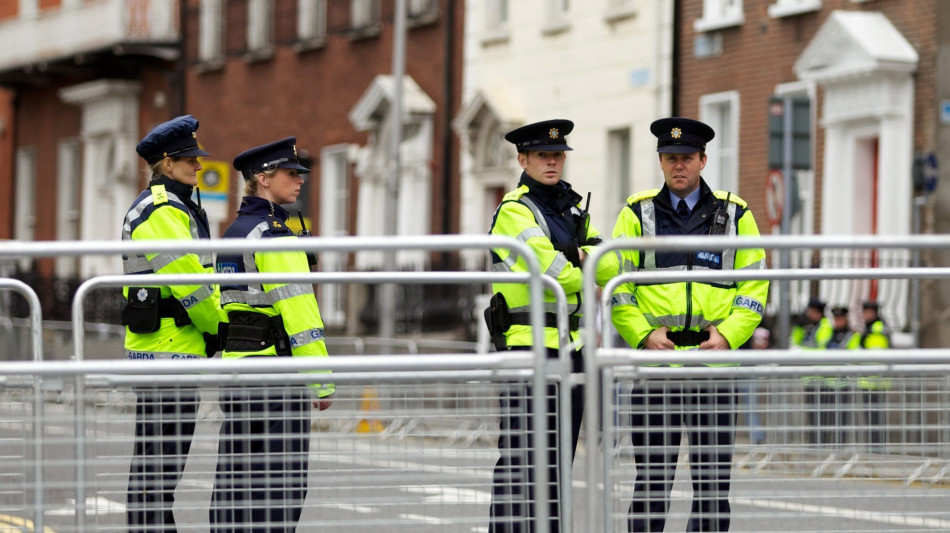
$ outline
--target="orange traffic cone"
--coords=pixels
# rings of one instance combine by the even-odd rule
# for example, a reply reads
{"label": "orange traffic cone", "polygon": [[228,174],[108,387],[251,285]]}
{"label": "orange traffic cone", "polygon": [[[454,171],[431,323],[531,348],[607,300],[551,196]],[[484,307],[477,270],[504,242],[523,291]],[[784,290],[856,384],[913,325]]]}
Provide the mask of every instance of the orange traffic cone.
{"label": "orange traffic cone", "polygon": [[[376,413],[380,409],[378,397],[374,388],[368,387],[363,392],[361,402],[360,411],[367,412],[371,411]],[[381,433],[384,429],[382,422],[375,418],[363,418],[358,423],[356,429],[356,433]]]}

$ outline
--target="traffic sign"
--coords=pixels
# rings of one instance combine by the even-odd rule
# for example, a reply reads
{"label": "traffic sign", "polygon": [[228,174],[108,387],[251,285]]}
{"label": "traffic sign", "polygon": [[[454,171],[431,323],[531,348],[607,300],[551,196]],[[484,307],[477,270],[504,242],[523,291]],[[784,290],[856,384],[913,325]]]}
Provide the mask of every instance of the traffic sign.
{"label": "traffic sign", "polygon": [[767,218],[771,225],[776,226],[781,224],[783,214],[785,193],[784,186],[784,181],[781,170],[773,169],[769,171],[765,183],[765,194],[766,212]]}
{"label": "traffic sign", "polygon": [[925,193],[932,193],[936,189],[939,175],[939,167],[937,157],[934,152],[929,152],[924,160],[923,173],[923,182]]}

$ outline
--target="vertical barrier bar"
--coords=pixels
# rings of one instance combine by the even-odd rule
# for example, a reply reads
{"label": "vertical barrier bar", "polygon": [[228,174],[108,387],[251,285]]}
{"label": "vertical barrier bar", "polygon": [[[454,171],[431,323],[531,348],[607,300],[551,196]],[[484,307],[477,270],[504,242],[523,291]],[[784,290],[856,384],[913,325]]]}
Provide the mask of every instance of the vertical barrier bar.
{"label": "vertical barrier bar", "polygon": [[[33,386],[33,442],[34,462],[33,466],[34,482],[34,514],[33,521],[35,530],[43,531],[43,522],[44,490],[42,461],[43,439],[43,428],[42,424],[44,408],[42,397],[42,385],[39,377],[34,377]],[[30,330],[31,346],[34,362],[41,362],[43,358],[42,345],[42,314],[41,305],[37,295],[34,290],[22,281],[13,279],[0,279],[0,289],[10,289],[20,294],[27,300],[30,316]]]}

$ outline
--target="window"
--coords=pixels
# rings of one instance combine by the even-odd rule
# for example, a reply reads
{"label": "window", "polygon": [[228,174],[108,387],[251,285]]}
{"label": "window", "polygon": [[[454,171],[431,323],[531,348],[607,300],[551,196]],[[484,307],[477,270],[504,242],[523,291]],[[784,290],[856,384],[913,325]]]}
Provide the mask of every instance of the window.
{"label": "window", "polygon": [[38,16],[40,8],[39,5],[39,0],[19,0],[19,13],[21,18],[34,18]]}
{"label": "window", "polygon": [[248,0],[247,8],[248,12],[247,39],[247,49],[251,54],[270,53],[273,47],[274,17],[273,0]]}
{"label": "window", "polygon": [[744,22],[744,18],[742,0],[703,0],[703,11],[702,18],[698,19],[694,22],[694,29],[698,32],[705,32],[740,25]]}
{"label": "window", "polygon": [[378,31],[378,27],[380,23],[380,7],[379,0],[351,0],[350,8],[351,20],[351,28],[354,30],[372,30],[374,34]]}
{"label": "window", "polygon": [[297,36],[300,41],[307,42],[325,42],[327,33],[327,11],[326,0],[298,0],[298,13]]}
{"label": "window", "polygon": [[14,238],[18,240],[32,241],[35,236],[36,208],[36,153],[34,147],[20,147],[16,151],[15,194],[16,203],[15,213]]}
{"label": "window", "polygon": [[705,95],[700,98],[700,119],[712,127],[716,134],[707,153],[707,163],[702,175],[712,190],[720,189],[737,193],[739,184],[737,163],[738,155],[739,95],[738,91],[727,91],[727,92]]}
{"label": "window", "polygon": [[509,0],[486,0],[485,4],[486,8],[485,31],[482,41],[484,45],[507,40],[509,36]]}
{"label": "window", "polygon": [[802,13],[813,11],[817,11],[821,9],[821,0],[775,0],[774,4],[768,6],[768,12],[769,16],[776,18],[795,15]]}
{"label": "window", "polygon": [[636,9],[634,4],[634,0],[608,0],[607,7],[604,18],[607,22],[613,22],[634,16],[636,13]]}
{"label": "window", "polygon": [[558,33],[569,28],[570,24],[569,20],[570,0],[547,0],[547,18],[542,31],[546,34]]}
{"label": "window", "polygon": [[631,187],[631,137],[630,128],[622,128],[608,131],[607,146],[607,170],[608,182],[616,193],[615,197],[619,199],[620,205],[615,206],[619,210],[626,202],[628,197],[632,194]]}
{"label": "window", "polygon": [[[320,235],[326,237],[345,236],[349,234],[348,213],[350,181],[350,169],[349,146],[344,144],[324,147],[321,154],[321,185]],[[337,284],[322,284],[320,288],[321,293],[320,302],[321,313],[326,324],[333,326],[343,325],[345,321],[345,285]],[[320,267],[322,271],[345,271],[348,254],[342,253],[325,252],[321,254]]]}
{"label": "window", "polygon": [[407,4],[408,18],[421,18],[435,13],[437,9],[437,0],[408,0]]}
{"label": "window", "polygon": [[[80,154],[80,144],[77,139],[68,139],[60,142],[58,147],[57,168],[57,218],[56,222],[57,232],[56,236],[57,240],[78,240],[80,237],[78,229],[80,224],[80,203],[79,186],[81,177]],[[56,273],[60,276],[70,276],[78,273],[78,257],[67,257],[56,257]]]}
{"label": "window", "polygon": [[198,57],[199,61],[209,63],[221,62],[224,58],[224,33],[223,0],[201,0],[199,16],[199,46]]}

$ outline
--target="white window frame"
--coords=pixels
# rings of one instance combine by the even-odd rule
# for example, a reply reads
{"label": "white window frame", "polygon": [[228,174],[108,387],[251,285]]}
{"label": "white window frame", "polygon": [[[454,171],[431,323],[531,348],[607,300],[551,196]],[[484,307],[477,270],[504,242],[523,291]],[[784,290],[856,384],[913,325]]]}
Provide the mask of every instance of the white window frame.
{"label": "white window frame", "polygon": [[224,61],[224,0],[201,0],[199,14],[199,37],[198,58],[200,62],[210,63]]}
{"label": "white window frame", "polygon": [[407,12],[408,16],[416,18],[423,17],[435,12],[438,4],[436,0],[408,0],[407,5]]}
{"label": "white window frame", "polygon": [[616,197],[619,201],[619,205],[614,206],[616,212],[625,205],[628,197],[632,194],[633,150],[633,128],[629,126],[624,126],[607,131],[607,166],[606,173],[608,181],[617,193],[611,197]]}
{"label": "white window frame", "polygon": [[[57,149],[57,205],[56,236],[57,240],[72,241],[80,239],[80,203],[81,157],[82,147],[78,139],[74,138],[60,140]],[[55,269],[58,276],[72,276],[78,273],[78,257],[56,257]]]}
{"label": "white window frame", "polygon": [[547,8],[547,14],[545,22],[542,29],[543,33],[548,34],[558,33],[567,30],[570,26],[570,18],[571,0],[546,0]]}
{"label": "white window frame", "polygon": [[490,44],[498,42],[507,41],[510,36],[510,28],[509,28],[511,4],[513,0],[485,0],[485,22],[484,33],[482,39],[482,44]]}
{"label": "white window frame", "polygon": [[[320,159],[321,187],[320,196],[321,200],[320,211],[320,235],[326,237],[337,237],[349,235],[348,219],[349,215],[348,207],[352,176],[351,171],[352,147],[346,143],[322,147]],[[321,316],[327,326],[341,326],[345,324],[346,292],[346,285],[336,284],[323,284],[320,286],[321,296],[320,300]],[[326,252],[321,254],[320,269],[325,272],[333,272],[346,271],[348,254],[337,252]]]}
{"label": "white window frame", "polygon": [[35,18],[39,15],[40,9],[39,4],[39,0],[19,0],[18,7],[18,11],[20,18]]}
{"label": "white window frame", "polygon": [[248,0],[247,7],[247,48],[249,52],[267,52],[272,51],[273,47],[274,33],[274,7],[273,0]]}
{"label": "white window frame", "polygon": [[744,22],[744,13],[742,0],[703,0],[703,14],[701,18],[694,21],[694,30],[698,32],[712,31],[725,28],[742,25]]}
{"label": "white window frame", "polygon": [[298,0],[297,5],[298,9],[297,32],[298,39],[302,41],[325,41],[327,36],[327,9],[326,0]]}
{"label": "white window frame", "polygon": [[634,16],[637,11],[636,9],[635,0],[608,0],[604,16],[604,20],[607,22],[613,22]]}
{"label": "white window frame", "polygon": [[768,13],[771,18],[778,18],[796,15],[820,10],[822,4],[821,0],[775,0],[775,3],[768,6]]}
{"label": "white window frame", "polygon": [[36,162],[36,149],[32,146],[26,146],[16,149],[15,192],[15,209],[14,236],[16,240],[30,241],[34,240],[37,209],[36,204],[36,179],[37,173]]}
{"label": "white window frame", "polygon": [[374,28],[380,24],[381,16],[381,10],[379,0],[351,0],[350,7],[350,24],[352,29],[359,30]]}
{"label": "white window frame", "polygon": [[707,162],[702,175],[713,190],[721,189],[737,193],[739,186],[739,158],[740,96],[737,90],[702,95],[699,100],[700,120],[711,126],[716,134],[711,146],[707,153]]}

